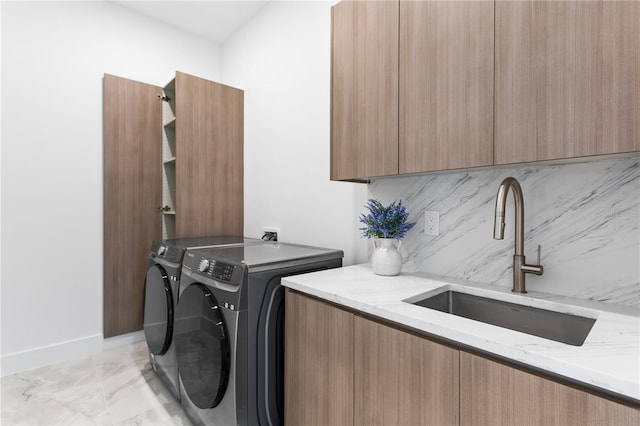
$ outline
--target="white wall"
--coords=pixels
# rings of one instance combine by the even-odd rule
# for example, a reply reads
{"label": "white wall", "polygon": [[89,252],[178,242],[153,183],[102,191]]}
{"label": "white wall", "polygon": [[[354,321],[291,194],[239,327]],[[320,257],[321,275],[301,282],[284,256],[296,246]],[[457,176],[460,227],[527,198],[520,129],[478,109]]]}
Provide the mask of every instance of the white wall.
{"label": "white wall", "polygon": [[1,187],[2,207],[1,334],[2,374],[102,349],[103,198],[102,191],[102,76],[107,73],[162,86],[168,82],[177,70],[219,81],[221,76],[221,50],[219,46],[135,14],[117,4],[97,2],[2,2],[2,168]]}
{"label": "white wall", "polygon": [[225,82],[245,90],[245,236],[261,236],[264,225],[280,227],[279,240],[342,249],[345,253],[344,264],[362,263],[366,261],[366,241],[361,239],[358,232],[358,216],[366,200],[366,186],[362,184],[334,182],[329,181],[330,163],[330,52],[331,31],[330,6],[336,2],[292,2],[275,1],[266,5],[258,16],[223,45],[223,73]]}

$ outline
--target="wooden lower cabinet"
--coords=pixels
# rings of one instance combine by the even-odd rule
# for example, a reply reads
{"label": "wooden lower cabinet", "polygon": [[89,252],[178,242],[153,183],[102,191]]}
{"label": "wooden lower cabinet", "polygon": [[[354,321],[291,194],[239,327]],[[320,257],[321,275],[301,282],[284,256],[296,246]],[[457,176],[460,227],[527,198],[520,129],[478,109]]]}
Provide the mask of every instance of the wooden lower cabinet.
{"label": "wooden lower cabinet", "polygon": [[337,426],[353,424],[353,314],[288,290],[286,294],[285,337],[285,425],[332,425]]}
{"label": "wooden lower cabinet", "polygon": [[354,425],[442,425],[459,425],[459,351],[423,338],[361,317],[356,315],[354,322]]}
{"label": "wooden lower cabinet", "polygon": [[529,372],[435,342],[419,335],[377,322],[291,290],[287,290],[285,324],[285,425],[384,425],[537,426],[640,425],[640,407],[627,405]]}
{"label": "wooden lower cabinet", "polygon": [[288,290],[286,296],[285,337],[285,425],[458,425],[458,351],[403,331],[358,316],[328,304]]}
{"label": "wooden lower cabinet", "polygon": [[501,425],[554,425],[563,426],[574,425],[578,426],[595,425],[640,425],[640,410],[595,395],[527,372],[522,370],[461,351],[460,356],[460,426]]}

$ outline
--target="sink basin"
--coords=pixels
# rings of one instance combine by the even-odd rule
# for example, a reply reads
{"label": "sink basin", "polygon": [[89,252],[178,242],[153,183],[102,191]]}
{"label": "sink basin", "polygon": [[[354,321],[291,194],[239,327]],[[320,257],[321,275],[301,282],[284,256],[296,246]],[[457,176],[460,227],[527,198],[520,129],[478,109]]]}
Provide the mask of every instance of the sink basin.
{"label": "sink basin", "polygon": [[575,346],[582,346],[596,320],[585,317],[488,298],[452,290],[448,290],[410,303],[416,305],[497,326]]}

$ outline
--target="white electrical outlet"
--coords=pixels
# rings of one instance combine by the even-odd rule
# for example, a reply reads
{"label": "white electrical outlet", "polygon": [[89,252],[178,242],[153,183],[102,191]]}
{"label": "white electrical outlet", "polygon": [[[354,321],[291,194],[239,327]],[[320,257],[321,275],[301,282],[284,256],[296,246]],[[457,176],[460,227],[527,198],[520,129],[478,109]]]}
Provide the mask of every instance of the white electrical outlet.
{"label": "white electrical outlet", "polygon": [[280,228],[274,227],[269,227],[265,226],[264,228],[263,226],[263,235],[269,233],[275,233],[275,240],[272,241],[278,241],[280,232]]}
{"label": "white electrical outlet", "polygon": [[426,235],[439,236],[439,211],[425,211],[424,218],[425,216],[424,233]]}

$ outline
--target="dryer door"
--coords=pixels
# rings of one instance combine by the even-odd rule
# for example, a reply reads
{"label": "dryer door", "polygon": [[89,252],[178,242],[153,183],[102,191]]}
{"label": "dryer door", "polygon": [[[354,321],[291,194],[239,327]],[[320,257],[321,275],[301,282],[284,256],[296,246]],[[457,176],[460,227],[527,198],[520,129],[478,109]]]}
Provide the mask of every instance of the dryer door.
{"label": "dryer door", "polygon": [[175,340],[178,369],[185,390],[191,402],[199,408],[204,409],[216,407],[222,399],[227,387],[230,369],[230,348],[226,325],[217,300],[210,290],[204,284],[194,283],[185,289],[180,296],[175,319]]}
{"label": "dryer door", "polygon": [[162,355],[166,353],[171,343],[174,315],[172,290],[168,276],[164,268],[160,265],[154,265],[147,270],[145,286],[144,319],[144,332],[148,347],[150,352],[155,355]]}

